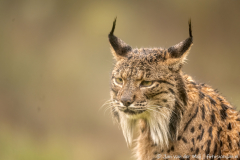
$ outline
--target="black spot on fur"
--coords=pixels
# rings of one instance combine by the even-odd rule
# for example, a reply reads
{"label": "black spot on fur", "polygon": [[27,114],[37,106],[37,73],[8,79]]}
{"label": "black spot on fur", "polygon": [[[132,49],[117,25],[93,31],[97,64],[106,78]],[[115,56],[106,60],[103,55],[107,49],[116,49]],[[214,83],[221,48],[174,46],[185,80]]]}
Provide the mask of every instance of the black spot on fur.
{"label": "black spot on fur", "polygon": [[146,78],[149,78],[151,74],[151,70],[149,69],[147,69],[145,70],[146,74],[145,73]]}
{"label": "black spot on fur", "polygon": [[215,89],[213,90],[217,93],[219,93],[218,89]]}
{"label": "black spot on fur", "polygon": [[195,146],[194,139],[193,137],[192,140],[193,146]]}
{"label": "black spot on fur", "polygon": [[158,145],[156,144],[152,144],[151,147],[156,147]]}
{"label": "black spot on fur", "polygon": [[195,154],[198,154],[199,152],[199,148],[196,148],[196,150]]}
{"label": "black spot on fur", "polygon": [[162,60],[165,61],[166,59],[166,51],[164,51],[164,54]]}
{"label": "black spot on fur", "polygon": [[208,130],[209,135],[212,139],[213,138],[212,131],[212,126],[210,126]]}
{"label": "black spot on fur", "polygon": [[190,131],[193,133],[194,133],[195,129],[193,126]]}
{"label": "black spot on fur", "polygon": [[232,149],[232,142],[230,136],[228,134],[228,138],[229,148]]}
{"label": "black spot on fur", "polygon": [[203,146],[201,146],[201,149],[203,149]]}
{"label": "black spot on fur", "polygon": [[191,153],[193,150],[193,148],[191,148]]}
{"label": "black spot on fur", "polygon": [[207,147],[205,151],[205,153],[206,155],[210,153],[211,140],[208,140],[207,143]]}
{"label": "black spot on fur", "polygon": [[184,143],[187,143],[187,141],[184,136],[182,139]]}
{"label": "black spot on fur", "polygon": [[171,152],[170,151],[170,150],[171,149],[167,150],[167,153]]}
{"label": "black spot on fur", "polygon": [[200,137],[202,136],[198,135],[197,140],[200,140]]}
{"label": "black spot on fur", "polygon": [[142,51],[145,55],[146,54],[146,50],[143,48],[142,47]]}
{"label": "black spot on fur", "polygon": [[167,102],[167,99],[162,99],[163,102]]}
{"label": "black spot on fur", "polygon": [[204,103],[201,108],[202,114],[202,120],[206,119],[205,118],[205,108]]}
{"label": "black spot on fur", "polygon": [[231,130],[232,128],[232,126],[230,122],[228,125],[228,130]]}
{"label": "black spot on fur", "polygon": [[197,139],[197,140],[201,141],[203,137],[204,133],[204,128],[201,133],[202,134],[198,136]]}
{"label": "black spot on fur", "polygon": [[222,98],[218,96],[219,97],[217,97],[220,102],[223,102],[223,99]]}
{"label": "black spot on fur", "polygon": [[216,155],[218,146],[217,147],[217,143],[215,143],[213,155]]}
{"label": "black spot on fur", "polygon": [[177,140],[181,140],[181,136],[178,136]]}
{"label": "black spot on fur", "polygon": [[202,126],[200,123],[199,128],[200,131],[202,127]]}
{"label": "black spot on fur", "polygon": [[155,151],[154,150],[154,155],[161,154],[159,152]]}
{"label": "black spot on fur", "polygon": [[131,54],[128,58],[129,61],[133,56]]}
{"label": "black spot on fur", "polygon": [[205,96],[205,94],[200,91],[199,92],[199,96],[200,100],[204,98]]}
{"label": "black spot on fur", "polygon": [[207,86],[205,83],[201,83],[200,86],[202,87]]}
{"label": "black spot on fur", "polygon": [[227,116],[226,110],[222,110],[224,109],[220,110],[221,118],[223,120],[225,120]]}
{"label": "black spot on fur", "polygon": [[221,140],[220,141],[220,146],[221,148],[223,144]]}
{"label": "black spot on fur", "polygon": [[204,134],[204,130],[203,128],[199,141],[203,140],[202,139]]}
{"label": "black spot on fur", "polygon": [[162,55],[160,54],[155,54],[153,55],[157,58],[155,58],[155,62],[160,61],[158,60],[162,59]]}
{"label": "black spot on fur", "polygon": [[198,108],[200,107],[197,106],[195,113],[190,120],[189,120],[184,128],[184,132],[186,130],[188,126],[194,118],[196,118],[198,112]]}
{"label": "black spot on fur", "polygon": [[208,94],[209,101],[210,99],[211,104],[215,106],[216,105],[216,101],[210,96]]}
{"label": "black spot on fur", "polygon": [[211,117],[211,121],[213,125],[215,122],[215,115],[213,110],[212,112]]}
{"label": "black spot on fur", "polygon": [[174,151],[174,146],[172,146],[171,149],[171,151]]}
{"label": "black spot on fur", "polygon": [[174,95],[175,95],[175,91],[174,93],[173,89],[169,88],[169,91]]}
{"label": "black spot on fur", "polygon": [[194,85],[195,87],[197,84],[195,82],[191,81],[190,83]]}
{"label": "black spot on fur", "polygon": [[[221,153],[221,149],[218,149],[218,155],[223,155]],[[218,158],[218,160],[221,160],[221,158]]]}
{"label": "black spot on fur", "polygon": [[221,105],[222,109],[220,111],[221,116],[222,120],[225,120],[227,116],[226,110],[229,108],[228,106],[222,103]]}

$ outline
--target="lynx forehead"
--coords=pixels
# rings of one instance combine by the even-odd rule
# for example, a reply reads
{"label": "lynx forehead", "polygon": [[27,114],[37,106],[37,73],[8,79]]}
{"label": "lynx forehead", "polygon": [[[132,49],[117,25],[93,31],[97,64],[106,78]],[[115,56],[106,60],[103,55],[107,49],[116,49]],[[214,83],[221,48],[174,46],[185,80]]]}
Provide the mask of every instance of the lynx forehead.
{"label": "lynx forehead", "polygon": [[203,155],[235,156],[240,156],[240,115],[225,99],[209,86],[204,84],[199,84],[193,81],[191,77],[183,73],[181,69],[193,43],[191,21],[189,21],[189,38],[173,46],[166,49],[162,48],[139,48],[134,49],[123,41],[114,35],[116,23],[116,18],[111,31],[108,36],[113,56],[116,62],[112,72],[111,83],[111,96],[110,105],[114,119],[120,124],[125,138],[128,145],[131,146],[133,139],[133,133],[135,126],[140,130],[134,152],[138,160],[149,160],[164,159],[160,155],[168,155],[168,159],[176,159],[177,155],[180,160],[185,155],[189,155],[191,160],[191,155],[202,155],[200,159],[204,159]]}

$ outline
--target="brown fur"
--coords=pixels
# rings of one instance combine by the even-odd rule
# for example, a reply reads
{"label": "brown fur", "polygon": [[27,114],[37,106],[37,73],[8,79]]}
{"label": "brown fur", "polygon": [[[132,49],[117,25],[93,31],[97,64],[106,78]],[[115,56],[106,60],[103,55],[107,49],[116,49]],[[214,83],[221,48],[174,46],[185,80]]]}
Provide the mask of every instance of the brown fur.
{"label": "brown fur", "polygon": [[[182,73],[181,68],[192,45],[191,23],[189,23],[189,33],[190,37],[184,41],[168,49],[156,48],[147,48],[133,49],[123,41],[113,35],[116,22],[115,20],[112,30],[109,35],[109,40],[116,63],[112,73],[111,88],[111,104],[112,112],[114,117],[122,127],[124,135],[128,144],[132,145],[132,133],[136,125],[139,130],[139,134],[134,152],[138,160],[177,159],[218,159],[212,156],[236,156],[240,158],[240,115],[219,93],[207,85],[194,82],[191,77]],[[146,80],[150,85],[144,86]],[[179,156],[178,158],[173,156]]]}

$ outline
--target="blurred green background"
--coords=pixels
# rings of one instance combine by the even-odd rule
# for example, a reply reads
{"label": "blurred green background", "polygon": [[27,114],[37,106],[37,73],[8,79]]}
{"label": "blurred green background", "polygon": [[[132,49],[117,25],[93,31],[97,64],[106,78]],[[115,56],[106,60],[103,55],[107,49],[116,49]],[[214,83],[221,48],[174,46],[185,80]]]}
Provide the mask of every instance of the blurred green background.
{"label": "blurred green background", "polygon": [[48,0],[0,0],[0,131],[0,160],[107,160],[133,160],[130,149],[128,149],[119,126],[113,124],[111,116],[109,112],[104,113],[104,109],[100,110],[101,105],[109,98],[109,84],[111,71],[113,63],[107,36],[111,29],[113,20],[117,15],[118,19],[115,34],[133,47],[169,47],[187,38],[188,34],[188,18],[192,19],[194,43],[187,61],[183,69],[187,73],[200,82],[206,82],[219,90],[235,106],[240,108],[240,65],[239,61],[240,57],[239,45],[240,39],[240,1],[234,0],[203,0],[199,1],[187,0],[134,0],[104,1]]}

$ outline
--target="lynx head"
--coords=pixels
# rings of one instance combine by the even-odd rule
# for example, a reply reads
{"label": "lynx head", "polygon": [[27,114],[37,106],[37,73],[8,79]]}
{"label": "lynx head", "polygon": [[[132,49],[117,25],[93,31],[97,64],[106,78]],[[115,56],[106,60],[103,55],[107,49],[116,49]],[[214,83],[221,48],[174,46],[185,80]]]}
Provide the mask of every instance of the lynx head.
{"label": "lynx head", "polygon": [[191,27],[191,21],[189,21],[189,33],[190,37],[183,41],[167,49],[161,48],[146,48],[134,49],[123,41],[115,36],[114,33],[116,23],[116,19],[114,20],[112,29],[109,35],[108,35],[112,53],[116,63],[112,72],[111,83],[111,105],[114,118],[120,123],[123,133],[128,145],[131,145],[133,137],[133,130],[138,120],[140,119],[145,122],[146,126],[150,133],[153,142],[161,147],[167,146],[170,141],[176,139],[178,128],[184,109],[187,104],[188,99],[181,70],[183,64],[187,56],[193,41]]}

